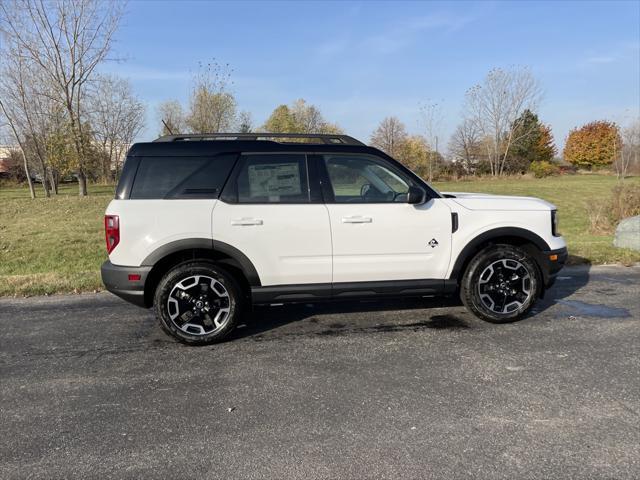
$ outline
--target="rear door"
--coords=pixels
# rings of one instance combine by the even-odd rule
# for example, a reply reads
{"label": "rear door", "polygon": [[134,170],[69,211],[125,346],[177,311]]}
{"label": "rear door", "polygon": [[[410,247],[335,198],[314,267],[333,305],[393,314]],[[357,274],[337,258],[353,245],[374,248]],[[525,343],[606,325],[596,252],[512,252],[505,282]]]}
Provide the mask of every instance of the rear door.
{"label": "rear door", "polygon": [[274,285],[292,285],[331,282],[332,272],[330,224],[326,206],[322,203],[320,190],[311,184],[306,154],[275,153],[271,154],[242,154],[213,212],[212,231],[214,240],[222,241],[236,248],[246,255],[256,268],[263,286]]}
{"label": "rear door", "polygon": [[451,215],[449,207],[438,199],[431,199],[420,205],[407,204],[408,186],[419,186],[415,180],[384,158],[365,154],[333,154],[321,156],[320,167],[325,179],[324,193],[331,224],[333,252],[333,283],[401,280],[444,279],[450,258],[451,246]]}

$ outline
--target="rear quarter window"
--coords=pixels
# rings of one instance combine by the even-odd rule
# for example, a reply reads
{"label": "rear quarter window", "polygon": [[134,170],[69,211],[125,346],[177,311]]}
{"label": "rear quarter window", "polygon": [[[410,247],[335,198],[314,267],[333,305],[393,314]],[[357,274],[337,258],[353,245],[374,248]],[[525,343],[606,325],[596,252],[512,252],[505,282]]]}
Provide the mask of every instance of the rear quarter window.
{"label": "rear quarter window", "polygon": [[236,155],[222,155],[213,157],[142,157],[131,190],[130,199],[199,199],[218,198],[237,157]]}

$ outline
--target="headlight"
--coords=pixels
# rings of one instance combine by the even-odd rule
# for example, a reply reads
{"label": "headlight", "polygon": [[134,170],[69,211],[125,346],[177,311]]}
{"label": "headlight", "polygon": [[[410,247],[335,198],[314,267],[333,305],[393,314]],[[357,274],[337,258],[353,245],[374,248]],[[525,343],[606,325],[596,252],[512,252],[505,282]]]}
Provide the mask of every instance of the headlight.
{"label": "headlight", "polygon": [[560,236],[559,232],[558,223],[558,217],[557,210],[552,210],[551,213],[552,234],[554,236]]}

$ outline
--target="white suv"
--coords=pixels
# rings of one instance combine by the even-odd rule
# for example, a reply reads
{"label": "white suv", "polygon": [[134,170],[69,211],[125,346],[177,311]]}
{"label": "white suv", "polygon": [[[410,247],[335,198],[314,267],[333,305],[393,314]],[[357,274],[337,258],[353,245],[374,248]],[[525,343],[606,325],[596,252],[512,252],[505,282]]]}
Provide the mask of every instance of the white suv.
{"label": "white suv", "polygon": [[102,280],[109,291],[142,307],[153,307],[165,332],[188,344],[202,344],[217,341],[228,335],[251,304],[310,303],[323,300],[352,300],[389,296],[427,296],[458,293],[469,310],[486,321],[501,323],[521,319],[551,284],[567,258],[566,243],[557,231],[555,206],[536,198],[438,192],[387,154],[344,135],[249,134],[216,134],[163,137],[153,142],[136,144],[130,149],[114,199],[109,205],[104,218],[109,259],[102,267]]}

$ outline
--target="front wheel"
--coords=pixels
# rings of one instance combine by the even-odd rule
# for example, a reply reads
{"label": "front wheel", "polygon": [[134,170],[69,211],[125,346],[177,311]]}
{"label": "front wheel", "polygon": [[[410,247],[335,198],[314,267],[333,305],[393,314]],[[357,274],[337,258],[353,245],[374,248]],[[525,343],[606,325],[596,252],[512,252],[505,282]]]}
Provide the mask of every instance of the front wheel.
{"label": "front wheel", "polygon": [[517,247],[509,245],[492,245],[479,252],[471,261],[463,277],[461,288],[461,298],[466,307],[481,319],[493,323],[505,323],[519,320],[525,316],[533,306],[538,296],[541,283],[539,271],[533,258],[525,251]]}
{"label": "front wheel", "polygon": [[233,330],[239,317],[242,304],[241,290],[233,277],[217,265],[202,261],[180,263],[164,275],[156,290],[154,301],[156,315],[164,331],[182,342],[193,345],[201,345],[213,343],[221,340]]}

